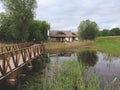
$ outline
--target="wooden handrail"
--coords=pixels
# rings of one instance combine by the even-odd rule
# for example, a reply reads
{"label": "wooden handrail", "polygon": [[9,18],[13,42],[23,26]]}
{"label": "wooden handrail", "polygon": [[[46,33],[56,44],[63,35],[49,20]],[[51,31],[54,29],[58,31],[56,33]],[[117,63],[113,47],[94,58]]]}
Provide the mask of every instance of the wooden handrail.
{"label": "wooden handrail", "polygon": [[0,48],[0,53],[6,52],[9,51],[17,50],[23,48],[31,46],[35,43],[31,42],[27,42],[25,43],[21,43],[12,45],[2,46]]}
{"label": "wooden handrail", "polygon": [[[45,52],[44,45],[42,44],[37,44],[35,45],[29,46],[30,47],[25,47],[23,48],[22,46],[21,50],[19,47],[19,49],[9,50],[11,49],[7,47],[7,48],[5,49],[9,51],[3,52],[0,54],[0,78],[1,78],[11,73],[22,65],[28,62],[33,60],[35,58],[39,56]],[[28,46],[29,45],[26,45],[24,46]]]}

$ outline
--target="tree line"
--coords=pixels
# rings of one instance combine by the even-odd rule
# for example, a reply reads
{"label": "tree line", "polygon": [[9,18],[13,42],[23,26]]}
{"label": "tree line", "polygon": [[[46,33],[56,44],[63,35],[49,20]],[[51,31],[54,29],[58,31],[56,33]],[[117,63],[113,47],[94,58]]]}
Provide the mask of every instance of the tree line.
{"label": "tree line", "polygon": [[[46,21],[36,20],[34,20],[35,14],[35,10],[37,6],[37,4],[36,0],[0,0],[2,3],[4,7],[5,11],[4,13],[0,13],[0,41],[5,42],[23,42],[35,40],[40,41],[46,41],[48,40],[48,36],[47,33],[50,28],[50,24]],[[82,21],[78,27],[78,31],[79,39],[88,40],[94,40],[96,36],[116,36],[120,35],[120,28],[114,28],[110,30],[106,29],[100,31],[98,25],[97,26],[96,22],[88,20],[84,20],[86,21]]]}
{"label": "tree line", "polygon": [[78,27],[78,36],[79,40],[96,40],[94,39],[98,36],[120,36],[120,28],[113,28],[110,30],[107,29],[99,30],[98,24],[97,26],[96,22],[88,20],[85,20],[81,22]]}
{"label": "tree line", "polygon": [[2,2],[5,9],[5,12],[4,13],[0,13],[0,41],[7,42],[23,42],[30,41],[34,39],[40,41],[45,41],[49,38],[47,36],[47,32],[50,28],[50,24],[46,21],[36,20],[34,20],[35,14],[35,8],[37,7],[37,3],[36,0],[0,0]]}
{"label": "tree line", "polygon": [[100,29],[97,35],[100,36],[119,36],[120,34],[120,28],[111,28],[113,29],[108,30],[110,29],[104,29],[100,31]]}

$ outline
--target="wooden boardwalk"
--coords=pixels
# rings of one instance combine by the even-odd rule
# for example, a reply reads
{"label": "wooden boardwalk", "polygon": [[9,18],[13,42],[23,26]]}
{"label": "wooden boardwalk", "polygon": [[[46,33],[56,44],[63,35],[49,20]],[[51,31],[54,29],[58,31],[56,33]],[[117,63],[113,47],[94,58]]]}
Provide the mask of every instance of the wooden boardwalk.
{"label": "wooden boardwalk", "polygon": [[4,79],[5,78],[10,75],[10,74],[14,72],[20,68],[27,64],[29,66],[33,65],[31,63],[31,61],[38,57],[45,52],[44,45],[42,44],[34,44],[31,42],[29,43],[24,43],[11,46],[1,47],[0,48],[0,80]]}

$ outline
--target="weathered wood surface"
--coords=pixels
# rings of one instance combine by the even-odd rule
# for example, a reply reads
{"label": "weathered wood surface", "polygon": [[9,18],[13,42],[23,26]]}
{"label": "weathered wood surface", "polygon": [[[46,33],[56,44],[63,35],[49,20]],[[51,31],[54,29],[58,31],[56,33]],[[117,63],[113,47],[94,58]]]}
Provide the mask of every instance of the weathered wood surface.
{"label": "weathered wood surface", "polygon": [[9,51],[19,50],[19,49],[31,46],[35,43],[32,42],[25,42],[27,43],[22,43],[18,44],[10,45],[1,46],[0,49],[0,53],[6,52]]}
{"label": "weathered wood surface", "polygon": [[44,51],[44,45],[42,44],[37,44],[33,45],[32,43],[28,45],[21,46],[21,48],[18,46],[15,47],[17,48],[11,47],[13,48],[6,48],[6,51],[1,52],[0,55],[0,80],[1,80],[12,73],[13,72],[19,68],[25,65],[26,64],[30,64],[33,59],[39,56],[43,53],[44,53],[45,49]]}

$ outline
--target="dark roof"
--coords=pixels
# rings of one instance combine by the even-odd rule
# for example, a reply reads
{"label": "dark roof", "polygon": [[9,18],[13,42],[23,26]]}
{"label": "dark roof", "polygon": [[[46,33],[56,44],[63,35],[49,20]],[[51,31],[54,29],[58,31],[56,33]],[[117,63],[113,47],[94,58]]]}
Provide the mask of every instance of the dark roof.
{"label": "dark roof", "polygon": [[60,30],[62,31],[58,30],[60,31],[55,30],[57,31],[53,30],[51,32],[50,30],[49,36],[52,37],[76,37],[77,35],[77,34],[68,30],[67,32],[67,30],[65,31]]}

